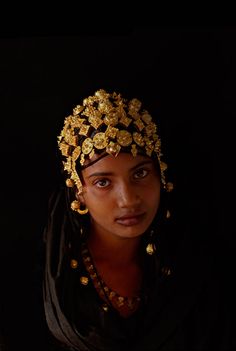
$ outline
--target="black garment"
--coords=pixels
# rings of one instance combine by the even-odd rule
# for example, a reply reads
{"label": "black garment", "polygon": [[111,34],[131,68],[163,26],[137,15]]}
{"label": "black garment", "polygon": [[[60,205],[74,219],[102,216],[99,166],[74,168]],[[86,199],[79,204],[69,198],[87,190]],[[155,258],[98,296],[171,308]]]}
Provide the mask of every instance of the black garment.
{"label": "black garment", "polygon": [[[61,226],[58,222],[58,215],[57,220],[48,232],[47,245],[47,257],[49,265],[46,270],[45,297],[45,304],[47,319],[50,328],[56,334],[63,344],[70,338],[70,350],[95,351],[131,351],[208,350],[232,350],[236,347],[233,326],[234,308],[229,276],[225,270],[224,255],[220,258],[218,248],[214,245],[199,245],[198,241],[193,240],[194,232],[200,229],[195,227],[178,247],[175,256],[172,260],[165,260],[168,254],[161,246],[157,254],[151,258],[146,270],[151,288],[148,294],[148,300],[132,317],[125,319],[118,316],[112,308],[106,313],[102,308],[102,303],[91,284],[85,287],[80,285],[79,278],[83,272],[70,269],[70,255],[65,244],[68,240],[65,233],[70,227],[68,218],[61,217]],[[63,196],[56,199],[57,208],[65,205]],[[52,222],[55,218],[55,208],[53,209]],[[54,350],[61,350],[55,345]],[[165,265],[171,262],[171,267]],[[167,274],[169,268],[172,274]],[[79,267],[83,266],[79,260]]]}
{"label": "black garment", "polygon": [[[222,278],[224,272],[214,268],[214,261],[212,267],[206,258],[205,264],[200,265],[199,262],[203,262],[203,258],[195,255],[191,258],[186,255],[187,265],[183,260],[173,271],[171,275],[164,275],[161,282],[159,291],[153,295],[147,309],[141,312],[142,316],[135,325],[133,318],[140,317],[139,312],[129,319],[129,321],[123,324],[123,328],[127,327],[134,328],[129,342],[126,344],[122,338],[124,334],[121,327],[117,328],[122,321],[122,318],[117,318],[112,311],[108,312],[102,312],[98,301],[94,300],[90,309],[91,316],[95,322],[100,317],[99,324],[105,326],[109,325],[109,333],[116,337],[119,342],[114,343],[109,350],[136,350],[134,351],[153,350],[167,351],[174,350],[235,350],[235,339],[233,327],[233,321],[231,299],[223,280],[219,279],[219,274]],[[92,344],[97,345],[97,349],[91,346],[91,350],[105,350],[102,344],[99,348],[102,339],[100,334],[97,334],[95,329],[94,335],[90,330],[90,335]],[[84,312],[88,312],[88,305],[84,305]],[[56,347],[49,350],[63,350],[63,348]],[[88,300],[92,295],[88,293]]]}

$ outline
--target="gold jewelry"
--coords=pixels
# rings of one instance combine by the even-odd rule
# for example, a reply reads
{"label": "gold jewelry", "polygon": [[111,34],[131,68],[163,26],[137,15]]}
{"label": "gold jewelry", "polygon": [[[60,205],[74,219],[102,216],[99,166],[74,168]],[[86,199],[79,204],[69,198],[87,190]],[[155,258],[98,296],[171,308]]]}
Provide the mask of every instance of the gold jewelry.
{"label": "gold jewelry", "polygon": [[77,212],[82,215],[86,214],[88,213],[88,209],[87,207],[83,210],[80,209],[80,202],[78,200],[74,200],[71,204],[71,209]]}
{"label": "gold jewelry", "polygon": [[169,210],[168,209],[166,213],[166,217],[168,220],[171,216],[171,214]]}
{"label": "gold jewelry", "polygon": [[152,229],[149,236],[149,242],[146,247],[146,251],[148,255],[153,255],[155,253],[156,249],[156,247],[153,241],[154,230]]}
{"label": "gold jewelry", "polygon": [[[131,311],[135,311],[138,307],[141,300],[140,296],[127,297],[121,296],[116,292],[109,288],[98,274],[94,265],[88,249],[85,243],[82,246],[82,256],[84,264],[89,275],[92,281],[94,286],[97,290],[100,296],[109,304],[119,309],[120,308],[127,307]],[[106,304],[106,309],[103,308],[106,312],[108,307]],[[85,278],[84,276],[80,278]]]}
{"label": "gold jewelry", "polygon": [[86,159],[91,159],[97,151],[102,151],[115,157],[123,150],[129,150],[134,157],[141,151],[150,157],[154,154],[158,157],[161,173],[161,182],[165,190],[170,192],[173,188],[173,184],[169,182],[167,183],[165,177],[165,172],[167,168],[167,164],[162,161],[161,142],[160,138],[157,133],[158,129],[157,124],[152,121],[152,117],[147,110],[141,108],[142,104],[138,99],[134,98],[129,101],[121,97],[121,95],[114,92],[111,94],[100,88],[94,95],[84,99],[82,105],[77,105],[73,110],[73,114],[65,118],[64,122],[64,126],[58,138],[58,146],[64,159],[63,162],[64,170],[69,174],[65,184],[69,187],[76,186],[79,194],[82,192],[82,184],[76,169],[78,161],[82,167]]}
{"label": "gold jewelry", "polygon": [[74,259],[71,259],[70,264],[71,268],[76,269],[78,266],[78,261]]}
{"label": "gold jewelry", "polygon": [[152,255],[153,255],[156,250],[155,244],[151,243],[149,243],[146,248],[146,250],[147,254]]}
{"label": "gold jewelry", "polygon": [[81,284],[86,286],[86,284],[87,286],[89,281],[88,277],[82,276],[81,275],[80,280]]}

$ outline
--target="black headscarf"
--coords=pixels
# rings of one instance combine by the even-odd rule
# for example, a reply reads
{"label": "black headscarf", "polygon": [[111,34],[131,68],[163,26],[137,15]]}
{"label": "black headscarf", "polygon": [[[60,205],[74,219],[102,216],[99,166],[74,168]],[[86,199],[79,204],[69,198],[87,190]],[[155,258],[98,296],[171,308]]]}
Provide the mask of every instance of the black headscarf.
{"label": "black headscarf", "polygon": [[92,350],[86,346],[86,340],[84,340],[82,335],[78,335],[78,332],[74,330],[63,312],[61,307],[58,286],[63,267],[63,262],[68,253],[68,249],[71,245],[72,237],[76,223],[72,221],[70,211],[68,211],[68,196],[67,194],[68,190],[63,187],[59,187],[53,194],[50,200],[49,207],[49,211],[50,213],[47,226],[45,227],[44,237],[46,245],[46,255],[45,274],[43,290],[44,292],[44,301],[46,318],[49,329],[56,339],[63,345],[76,350]]}

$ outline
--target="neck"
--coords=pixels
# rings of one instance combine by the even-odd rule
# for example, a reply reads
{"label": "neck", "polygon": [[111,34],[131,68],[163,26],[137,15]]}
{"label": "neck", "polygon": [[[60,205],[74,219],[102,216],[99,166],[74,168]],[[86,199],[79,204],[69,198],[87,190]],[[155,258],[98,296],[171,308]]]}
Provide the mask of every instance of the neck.
{"label": "neck", "polygon": [[111,238],[104,240],[104,238],[97,235],[91,234],[88,239],[87,243],[90,251],[93,257],[96,262],[109,262],[115,265],[124,266],[130,263],[136,263],[140,261],[140,243],[141,237],[131,238]]}

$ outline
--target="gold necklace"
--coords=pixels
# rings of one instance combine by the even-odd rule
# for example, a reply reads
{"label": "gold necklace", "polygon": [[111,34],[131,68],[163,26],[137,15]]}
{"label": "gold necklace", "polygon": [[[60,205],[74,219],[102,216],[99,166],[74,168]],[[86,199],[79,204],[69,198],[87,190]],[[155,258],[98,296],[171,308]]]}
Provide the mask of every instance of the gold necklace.
{"label": "gold necklace", "polygon": [[128,309],[128,315],[136,310],[139,306],[141,300],[140,296],[126,297],[128,296],[122,296],[108,287],[98,273],[94,264],[91,256],[87,247],[85,243],[82,246],[82,258],[86,269],[92,281],[94,286],[98,292],[101,298],[107,302],[111,306],[118,310],[123,310]]}

